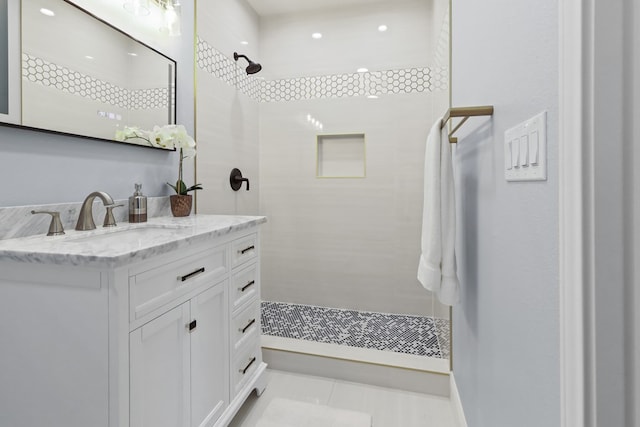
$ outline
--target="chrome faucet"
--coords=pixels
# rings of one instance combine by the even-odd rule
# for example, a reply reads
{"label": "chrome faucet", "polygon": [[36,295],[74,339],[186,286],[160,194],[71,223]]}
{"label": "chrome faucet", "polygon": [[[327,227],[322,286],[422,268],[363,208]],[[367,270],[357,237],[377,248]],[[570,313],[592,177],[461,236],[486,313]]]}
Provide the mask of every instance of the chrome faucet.
{"label": "chrome faucet", "polygon": [[[80,231],[85,230],[92,230],[96,228],[93,218],[92,208],[95,198],[99,197],[102,201],[105,207],[110,208],[116,207],[111,196],[105,192],[97,191],[88,195],[83,202],[75,229]],[[111,226],[115,225],[115,219],[111,224],[110,219],[113,219],[113,215],[109,215],[111,209],[107,209],[107,214],[105,217],[105,221],[104,226]]]}

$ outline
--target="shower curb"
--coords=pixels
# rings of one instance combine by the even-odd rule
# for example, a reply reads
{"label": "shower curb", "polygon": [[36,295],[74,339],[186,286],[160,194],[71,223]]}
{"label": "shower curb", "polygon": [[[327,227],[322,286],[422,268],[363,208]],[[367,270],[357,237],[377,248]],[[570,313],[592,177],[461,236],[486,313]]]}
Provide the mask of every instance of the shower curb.
{"label": "shower curb", "polygon": [[263,360],[273,369],[323,377],[434,395],[450,397],[449,364],[448,360],[396,353],[385,351],[358,348],[339,345],[263,335],[262,340]]}

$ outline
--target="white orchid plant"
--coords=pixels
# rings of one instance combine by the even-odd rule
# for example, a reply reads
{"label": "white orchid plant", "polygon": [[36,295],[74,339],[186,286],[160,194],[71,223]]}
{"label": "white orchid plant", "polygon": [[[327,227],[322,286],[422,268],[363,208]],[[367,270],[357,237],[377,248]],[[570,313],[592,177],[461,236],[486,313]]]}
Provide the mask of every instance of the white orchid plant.
{"label": "white orchid plant", "polygon": [[196,156],[196,143],[193,138],[189,135],[183,125],[171,125],[156,126],[150,131],[134,127],[125,126],[122,130],[117,130],[115,139],[119,141],[126,141],[132,139],[141,139],[147,142],[150,146],[165,148],[173,148],[179,151],[180,158],[179,162],[178,179],[175,184],[167,183],[178,195],[186,195],[188,192],[202,189],[202,184],[196,184],[188,188],[183,180],[183,160],[192,157]]}

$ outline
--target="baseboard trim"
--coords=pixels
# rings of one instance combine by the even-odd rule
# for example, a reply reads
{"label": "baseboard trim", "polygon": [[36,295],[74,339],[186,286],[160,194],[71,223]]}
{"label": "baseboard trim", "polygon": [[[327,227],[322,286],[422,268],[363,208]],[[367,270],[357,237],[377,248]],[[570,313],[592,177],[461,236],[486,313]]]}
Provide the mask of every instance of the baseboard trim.
{"label": "baseboard trim", "polygon": [[459,393],[453,372],[451,372],[449,377],[450,379],[450,398],[454,413],[454,416],[459,427],[467,427],[467,423]]}

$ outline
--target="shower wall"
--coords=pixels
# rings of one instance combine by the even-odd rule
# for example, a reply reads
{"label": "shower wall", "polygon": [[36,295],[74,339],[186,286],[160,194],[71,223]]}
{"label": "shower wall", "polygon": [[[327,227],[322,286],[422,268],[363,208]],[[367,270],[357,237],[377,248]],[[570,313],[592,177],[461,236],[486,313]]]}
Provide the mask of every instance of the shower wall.
{"label": "shower wall", "polygon": [[[259,211],[270,218],[263,228],[262,251],[262,297],[267,300],[374,311],[447,317],[449,309],[434,302],[415,279],[420,248],[424,152],[427,133],[432,124],[448,107],[449,19],[448,0],[373,3],[366,6],[343,7],[333,10],[260,17],[259,60],[263,65],[259,116],[260,156],[260,186]],[[317,136],[327,134],[364,134],[365,178],[317,178]],[[312,39],[313,32],[323,33],[321,39]],[[384,24],[389,29],[379,33],[378,26]],[[357,73],[359,67],[366,67],[369,72]]]}
{"label": "shower wall", "polygon": [[[258,110],[260,82],[257,78],[245,75],[243,62],[235,63],[232,52],[244,53],[251,58],[257,58],[259,17],[245,0],[201,0],[196,3],[196,29],[197,33],[196,56],[196,137],[198,148],[196,167],[197,181],[203,184],[203,190],[197,192],[197,212],[212,214],[258,214],[259,174],[258,155],[259,151]],[[245,186],[238,192],[231,191],[229,183],[229,173],[237,166],[250,181],[251,191],[247,191]]]}

